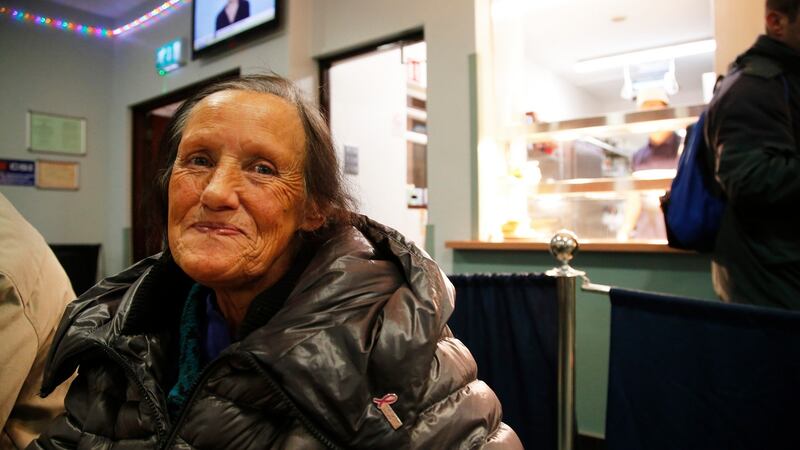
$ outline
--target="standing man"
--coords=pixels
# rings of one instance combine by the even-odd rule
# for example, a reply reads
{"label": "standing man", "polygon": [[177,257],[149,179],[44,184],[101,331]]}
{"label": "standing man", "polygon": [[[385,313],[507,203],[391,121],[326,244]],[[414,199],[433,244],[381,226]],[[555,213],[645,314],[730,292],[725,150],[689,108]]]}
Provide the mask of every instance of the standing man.
{"label": "standing man", "polygon": [[706,126],[706,138],[712,153],[716,179],[728,202],[713,254],[712,274],[715,290],[724,301],[765,305],[800,310],[800,149],[800,21],[798,17],[800,0],[766,0],[766,35],[760,36],[754,45],[736,59],[730,75],[724,79],[719,93],[710,104]]}
{"label": "standing man", "polygon": [[24,448],[44,430],[51,420],[64,411],[64,399],[69,383],[65,383],[45,399],[38,396],[46,357],[65,307],[75,296],[68,277],[42,236],[27,222],[4,196],[0,193],[0,427],[3,433],[0,437],[0,450]]}

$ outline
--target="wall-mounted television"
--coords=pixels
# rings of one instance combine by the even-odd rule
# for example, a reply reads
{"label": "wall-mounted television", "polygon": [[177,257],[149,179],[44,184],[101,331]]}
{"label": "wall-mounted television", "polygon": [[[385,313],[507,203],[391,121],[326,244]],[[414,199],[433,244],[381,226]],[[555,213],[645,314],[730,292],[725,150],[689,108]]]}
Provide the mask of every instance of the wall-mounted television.
{"label": "wall-mounted television", "polygon": [[192,58],[195,59],[201,56],[234,46],[246,39],[275,30],[279,27],[281,14],[281,1],[277,0],[193,0],[192,5]]}

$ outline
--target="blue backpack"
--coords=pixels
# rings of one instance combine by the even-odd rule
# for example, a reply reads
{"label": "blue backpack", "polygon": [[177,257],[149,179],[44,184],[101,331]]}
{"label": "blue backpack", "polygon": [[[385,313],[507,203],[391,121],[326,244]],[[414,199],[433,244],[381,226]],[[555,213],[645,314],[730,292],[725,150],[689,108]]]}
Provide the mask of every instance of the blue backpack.
{"label": "blue backpack", "polygon": [[[677,249],[692,250],[703,253],[713,251],[717,235],[726,205],[726,200],[720,195],[714,194],[712,170],[703,168],[709,151],[705,138],[704,127],[707,110],[700,114],[698,121],[694,125],[678,161],[677,173],[672,182],[670,191],[660,200],[664,216],[669,246]],[[785,100],[789,102],[789,87],[786,78],[782,77]],[[720,91],[714,95],[723,95]]]}
{"label": "blue backpack", "polygon": [[723,198],[714,194],[711,188],[713,180],[709,180],[704,162],[708,151],[704,135],[704,127],[706,112],[704,111],[694,125],[678,161],[677,172],[672,182],[670,191],[661,200],[661,205],[664,215],[668,238],[668,245],[674,248],[704,252],[709,252],[713,250],[726,202]]}

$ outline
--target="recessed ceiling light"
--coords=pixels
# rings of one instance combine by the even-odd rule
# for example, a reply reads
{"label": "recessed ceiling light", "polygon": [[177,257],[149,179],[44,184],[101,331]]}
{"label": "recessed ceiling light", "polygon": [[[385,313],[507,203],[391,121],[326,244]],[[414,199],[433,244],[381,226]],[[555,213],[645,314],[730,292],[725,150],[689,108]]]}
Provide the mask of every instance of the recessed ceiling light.
{"label": "recessed ceiling light", "polygon": [[714,39],[707,39],[705,40],[697,41],[640,50],[636,51],[579,61],[573,66],[576,72],[581,73],[618,68],[628,65],[639,64],[663,60],[668,60],[688,56],[707,53],[713,53],[716,49],[716,43]]}

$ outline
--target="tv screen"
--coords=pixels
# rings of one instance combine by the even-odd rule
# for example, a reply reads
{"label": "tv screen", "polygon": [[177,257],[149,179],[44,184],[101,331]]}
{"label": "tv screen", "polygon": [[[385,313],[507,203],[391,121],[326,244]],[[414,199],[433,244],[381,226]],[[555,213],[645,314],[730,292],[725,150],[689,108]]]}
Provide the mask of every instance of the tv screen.
{"label": "tv screen", "polygon": [[279,8],[277,0],[193,0],[193,12],[192,54],[193,59],[205,53],[226,47],[230,44],[234,44],[242,38],[277,28],[279,21]]}

